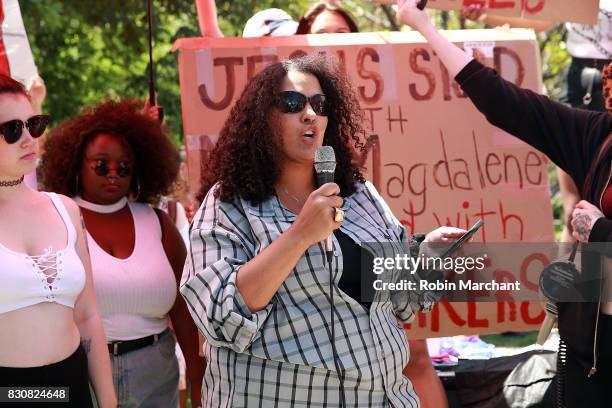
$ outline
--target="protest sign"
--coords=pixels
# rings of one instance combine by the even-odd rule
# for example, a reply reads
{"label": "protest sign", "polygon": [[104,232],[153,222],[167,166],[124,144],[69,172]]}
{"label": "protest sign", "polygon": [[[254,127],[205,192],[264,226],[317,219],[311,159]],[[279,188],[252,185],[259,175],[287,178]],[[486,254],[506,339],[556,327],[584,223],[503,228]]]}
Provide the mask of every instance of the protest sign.
{"label": "protest sign", "polygon": [[[547,179],[547,158],[541,153],[489,124],[465,96],[423,38],[415,32],[395,32],[261,38],[181,39],[174,46],[180,51],[179,64],[183,118],[191,190],[198,190],[202,166],[207,159],[232,106],[249,80],[265,66],[276,61],[303,53],[321,52],[336,57],[351,79],[365,115],[366,149],[360,156],[369,178],[410,232],[426,232],[444,224],[468,229],[476,219],[483,218],[486,224],[475,236],[481,242],[549,242],[553,240],[552,216]],[[415,337],[535,329],[544,317],[538,304],[510,302],[506,304],[486,303],[442,304],[429,316],[419,316],[410,329]],[[444,33],[448,38],[471,52],[487,65],[495,67],[502,76],[520,86],[537,91],[541,90],[539,49],[532,32],[527,30],[467,30]]]}
{"label": "protest sign", "polygon": [[[538,20],[546,20],[558,22],[571,22],[592,25],[596,24],[599,8],[599,0],[582,0],[579,2],[564,0],[429,0],[427,6],[429,8],[444,10],[458,10],[464,7],[474,5],[485,8],[487,14],[498,15],[510,17],[519,17]],[[378,2],[386,4],[396,4],[396,0],[379,0]]]}

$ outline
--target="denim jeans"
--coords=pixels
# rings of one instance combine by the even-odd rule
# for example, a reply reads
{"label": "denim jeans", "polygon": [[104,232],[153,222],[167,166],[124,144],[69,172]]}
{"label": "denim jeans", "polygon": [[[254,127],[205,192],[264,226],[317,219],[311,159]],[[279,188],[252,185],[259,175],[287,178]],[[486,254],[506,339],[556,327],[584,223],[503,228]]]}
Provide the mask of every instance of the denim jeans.
{"label": "denim jeans", "polygon": [[168,328],[162,334],[157,343],[152,345],[117,356],[110,355],[112,365],[113,381],[117,394],[118,408],[178,408],[178,391],[179,369],[175,351],[176,342],[172,331]]}

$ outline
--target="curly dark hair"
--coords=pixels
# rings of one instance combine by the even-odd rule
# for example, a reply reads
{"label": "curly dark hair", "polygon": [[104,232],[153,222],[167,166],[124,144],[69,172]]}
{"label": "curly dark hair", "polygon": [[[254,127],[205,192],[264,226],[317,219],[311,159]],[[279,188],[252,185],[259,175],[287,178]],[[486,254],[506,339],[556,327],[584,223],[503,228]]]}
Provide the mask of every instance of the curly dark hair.
{"label": "curly dark hair", "polygon": [[142,104],[134,100],[127,99],[120,101],[106,100],[91,108],[85,108],[79,115],[64,121],[50,131],[45,144],[42,162],[43,185],[45,189],[69,196],[77,196],[77,175],[80,171],[86,146],[99,134],[106,133],[119,137],[129,150],[134,160],[134,172],[130,192],[138,202],[154,204],[162,196],[170,192],[179,169],[180,159],[177,151],[167,136],[166,130],[155,120],[141,113]]}
{"label": "curly dark hair", "polygon": [[340,186],[342,196],[346,197],[355,191],[355,181],[364,182],[362,173],[354,160],[353,147],[363,151],[364,131],[361,124],[363,115],[356,97],[348,80],[332,61],[321,55],[308,56],[287,60],[270,65],[253,78],[233,107],[220,133],[220,137],[211,154],[209,161],[205,163],[201,181],[201,188],[198,198],[201,200],[215,183],[219,182],[219,188],[215,193],[222,201],[231,202],[239,195],[256,205],[260,203],[274,194],[274,185],[280,175],[281,150],[276,141],[270,122],[270,112],[280,91],[282,82],[289,71],[294,71],[312,74],[316,77],[329,103],[328,121],[323,143],[334,148],[337,162],[334,181]]}
{"label": "curly dark hair", "polygon": [[317,17],[324,11],[329,11],[340,15],[346,22],[351,32],[360,32],[354,19],[348,11],[339,7],[331,5],[323,1],[322,1],[315,4],[308,9],[300,19],[297,27],[296,34],[307,34],[311,33],[311,27]]}

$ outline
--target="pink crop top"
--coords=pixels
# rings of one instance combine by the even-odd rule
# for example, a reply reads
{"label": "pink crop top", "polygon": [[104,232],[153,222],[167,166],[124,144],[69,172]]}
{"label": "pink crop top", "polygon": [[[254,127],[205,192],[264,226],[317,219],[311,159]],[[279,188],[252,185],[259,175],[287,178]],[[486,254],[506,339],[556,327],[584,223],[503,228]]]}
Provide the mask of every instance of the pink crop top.
{"label": "pink crop top", "polygon": [[23,308],[44,302],[53,302],[73,308],[76,299],[83,289],[85,284],[85,272],[84,267],[75,249],[76,239],[76,231],[60,198],[55,193],[46,193],[49,197],[62,219],[67,230],[68,242],[64,249],[56,250],[49,248],[41,255],[31,256],[11,250],[0,244],[0,270],[3,277],[0,287],[0,314]]}

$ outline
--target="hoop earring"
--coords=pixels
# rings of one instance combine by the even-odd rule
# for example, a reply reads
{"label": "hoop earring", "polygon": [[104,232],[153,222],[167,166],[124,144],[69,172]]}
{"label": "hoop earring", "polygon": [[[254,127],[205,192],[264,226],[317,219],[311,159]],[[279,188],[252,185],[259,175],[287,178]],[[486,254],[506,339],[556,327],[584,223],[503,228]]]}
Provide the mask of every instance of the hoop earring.
{"label": "hoop earring", "polygon": [[132,195],[131,200],[133,201],[137,201],[140,196],[141,192],[141,187],[140,182],[137,178],[136,183],[136,191],[135,195],[132,191]]}

